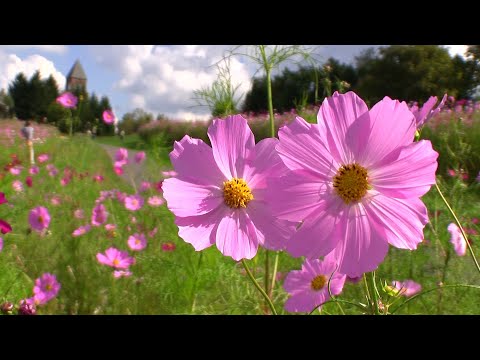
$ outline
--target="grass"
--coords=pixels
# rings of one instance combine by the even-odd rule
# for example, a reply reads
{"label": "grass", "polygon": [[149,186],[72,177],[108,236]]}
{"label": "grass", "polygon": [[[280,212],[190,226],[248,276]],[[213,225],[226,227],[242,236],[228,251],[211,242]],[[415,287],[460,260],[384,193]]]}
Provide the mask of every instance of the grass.
{"label": "grass", "polygon": [[[122,143],[119,138],[98,138],[94,141],[83,136],[76,136],[72,139],[53,137],[36,147],[36,154],[46,153],[50,155],[49,163],[54,164],[60,171],[59,176],[49,177],[45,164],[40,165],[40,173],[33,176],[34,186],[16,194],[11,183],[18,179],[23,182],[28,173],[25,168],[19,177],[6,173],[0,184],[0,190],[5,193],[10,204],[0,206],[0,217],[10,222],[14,229],[12,233],[3,236],[5,245],[0,257],[0,301],[10,301],[17,304],[21,299],[31,296],[34,280],[46,271],[55,274],[62,285],[58,298],[39,309],[40,314],[263,314],[266,308],[262,299],[245,274],[241,266],[230,258],[225,257],[213,246],[202,252],[195,252],[192,246],[178,237],[174,218],[165,205],[155,208],[146,204],[137,212],[129,212],[117,199],[107,199],[104,203],[109,213],[108,222],[117,226],[114,234],[101,227],[94,227],[89,233],[76,238],[71,236],[73,230],[89,221],[91,212],[101,191],[116,189],[132,195],[133,188],[113,173],[111,160],[98,143],[146,151],[149,159],[145,171],[145,179],[159,179],[159,169],[169,168],[168,150],[144,148],[138,136],[127,136]],[[411,279],[421,284],[424,290],[436,287],[438,283],[480,285],[480,275],[476,270],[469,255],[458,258],[449,242],[448,224],[453,220],[433,187],[423,199],[429,210],[431,222],[425,229],[425,240],[416,251],[399,250],[391,247],[388,255],[377,271],[378,282]],[[480,312],[479,289],[446,288],[420,297],[402,308],[399,314],[476,314]],[[132,277],[115,279],[112,275],[112,269],[97,262],[95,255],[111,246],[127,251],[127,237],[136,232],[148,232],[155,228],[159,230],[154,237],[148,237],[148,246],[144,251],[137,253],[130,252],[136,259]],[[439,178],[439,183],[467,228],[479,231],[478,225],[472,223],[473,217],[480,217],[480,184],[466,184],[459,178]],[[48,233],[44,235],[29,231],[28,213],[34,206],[47,206],[52,218]],[[339,299],[365,303],[363,282],[355,284],[347,283]],[[281,279],[291,270],[300,268],[301,261],[281,252],[278,268]],[[323,307],[322,314],[358,314],[359,310],[351,305],[330,303]],[[18,143],[16,147],[0,146],[0,163],[2,167],[10,161],[10,155],[16,148],[19,158],[25,162],[26,156],[24,149]],[[258,281],[263,284],[264,251],[260,250],[258,255],[248,263]],[[287,297],[279,280],[273,293],[274,302],[279,313],[284,314],[283,305]],[[89,173],[82,179],[76,177],[67,186],[61,186],[60,179],[66,166],[81,174]],[[439,135],[433,145],[443,156],[446,146]],[[475,253],[479,253],[479,237],[474,234],[471,238]],[[72,213],[77,209],[84,209],[86,219],[76,219]],[[172,241],[176,246],[174,251],[163,251],[161,245]],[[104,182],[93,182],[92,176],[98,173],[105,177]],[[50,202],[54,195],[61,200],[57,207]],[[462,142],[469,132],[462,128]],[[143,197],[154,195],[156,191],[152,190]]]}

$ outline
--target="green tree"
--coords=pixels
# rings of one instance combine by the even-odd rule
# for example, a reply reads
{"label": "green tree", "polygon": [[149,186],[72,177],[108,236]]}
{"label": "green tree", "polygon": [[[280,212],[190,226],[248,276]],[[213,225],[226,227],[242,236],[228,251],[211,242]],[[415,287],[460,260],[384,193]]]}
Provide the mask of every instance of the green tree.
{"label": "green tree", "polygon": [[148,123],[152,121],[154,117],[153,114],[147,112],[139,108],[137,108],[131,112],[125,113],[119,125],[119,130],[124,130],[126,134],[136,133],[141,126]]}
{"label": "green tree", "polygon": [[18,118],[25,120],[29,118],[31,110],[31,106],[29,101],[30,95],[31,97],[29,83],[26,77],[23,73],[19,73],[15,78],[11,84],[9,85],[8,92],[13,100],[14,104],[14,110]]}
{"label": "green tree", "polygon": [[13,100],[9,94],[3,89],[1,89],[0,92],[0,118],[5,118],[12,117],[14,112],[14,105]]}

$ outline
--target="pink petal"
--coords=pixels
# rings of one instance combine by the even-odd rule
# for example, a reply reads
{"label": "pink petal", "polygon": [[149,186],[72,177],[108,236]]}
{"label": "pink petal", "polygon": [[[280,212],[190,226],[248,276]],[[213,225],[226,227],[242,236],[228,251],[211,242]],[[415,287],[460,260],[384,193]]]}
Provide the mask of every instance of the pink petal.
{"label": "pink petal", "polygon": [[279,131],[279,135],[280,141],[276,147],[277,152],[286,166],[292,170],[302,170],[307,169],[318,175],[321,178],[327,180],[333,176],[338,165],[324,144],[326,140],[321,138],[318,125],[308,124],[304,119],[297,117],[292,123],[287,126],[282,127]]}
{"label": "pink petal", "polygon": [[202,215],[211,211],[223,203],[223,191],[218,187],[213,186],[199,185],[181,180],[177,178],[169,178],[164,180],[163,185],[163,195],[167,202],[168,208],[177,216],[185,217]]}
{"label": "pink petal", "polygon": [[317,117],[318,124],[325,125],[326,131],[326,139],[330,150],[333,157],[338,163],[347,164],[351,163],[354,158],[351,149],[348,148],[346,140],[347,138],[347,132],[352,124],[362,115],[368,112],[368,108],[364,101],[353,92],[350,91],[345,94],[334,93],[332,97],[326,98],[323,102]]}
{"label": "pink petal", "polygon": [[372,197],[370,202],[365,204],[366,211],[371,218],[384,229],[386,241],[397,248],[414,250],[423,239],[423,229],[428,221],[427,209],[421,200],[417,198],[403,199],[395,199],[379,194]]}
{"label": "pink petal", "polygon": [[432,149],[432,145],[430,141],[423,140],[419,142],[413,143],[402,149],[397,160],[372,170],[368,172],[370,182],[374,189],[385,195],[397,198],[406,198],[419,197],[428,192],[432,185],[436,183],[435,173],[438,163],[437,164],[438,153]]}
{"label": "pink petal", "polygon": [[180,178],[188,180],[197,184],[210,185],[215,185],[219,186],[223,184],[223,181],[227,180],[218,167],[213,156],[212,149],[200,139],[193,139],[187,135],[179,142],[175,141],[174,149],[170,154],[170,158],[175,170]]}
{"label": "pink petal", "polygon": [[10,224],[5,221],[1,219],[0,220],[0,232],[3,234],[7,234],[7,233],[12,231],[12,226],[11,228]]}
{"label": "pink petal", "polygon": [[359,160],[362,165],[368,167],[378,167],[382,164],[386,164],[397,158],[398,154],[395,150],[412,143],[416,129],[415,117],[410,111],[405,102],[400,103],[398,100],[393,100],[386,96],[382,101],[378,102],[369,112],[369,117],[362,117],[358,122],[357,126],[365,131],[369,131],[369,139],[366,143]]}
{"label": "pink petal", "polygon": [[218,166],[223,173],[228,179],[237,178],[243,178],[244,166],[244,160],[248,157],[249,153],[255,146],[254,137],[252,132],[248,126],[247,121],[240,115],[228,116],[225,120],[215,119],[208,129],[208,135],[212,145],[213,155]]}
{"label": "pink petal", "polygon": [[97,259],[101,264],[110,265],[112,264],[111,260],[109,259],[104,255],[100,253],[99,252],[96,256]]}
{"label": "pink petal", "polygon": [[220,220],[216,235],[216,246],[224,256],[231,256],[234,260],[238,261],[242,259],[251,259],[256,255],[258,248],[258,241],[256,233],[251,221],[244,210],[236,210],[230,212]]}
{"label": "pink petal", "polygon": [[388,244],[385,238],[385,234],[379,226],[369,219],[362,203],[350,206],[344,213],[340,227],[342,236],[338,244],[331,255],[339,265],[338,272],[345,274],[350,277],[356,277],[368,272],[375,270],[383,260],[388,251]]}

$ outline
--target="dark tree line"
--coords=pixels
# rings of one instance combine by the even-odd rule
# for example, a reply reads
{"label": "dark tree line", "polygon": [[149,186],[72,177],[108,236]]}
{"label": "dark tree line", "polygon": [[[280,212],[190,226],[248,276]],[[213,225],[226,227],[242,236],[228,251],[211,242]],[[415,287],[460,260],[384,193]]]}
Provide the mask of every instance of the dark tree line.
{"label": "dark tree line", "polygon": [[[445,92],[459,99],[473,97],[477,88],[480,84],[480,45],[469,46],[469,56],[466,60],[460,56],[451,57],[447,49],[436,45],[393,45],[378,49],[370,48],[356,57],[353,65],[341,63],[331,57],[322,67],[300,67],[296,70],[286,69],[272,79],[272,87],[274,108],[280,112],[300,107],[306,103],[311,104],[323,100],[324,96],[329,96],[335,91],[344,92],[352,89],[371,106],[385,96],[407,101],[416,101],[423,102],[431,95],[442,96]],[[266,111],[267,98],[265,78],[255,78],[251,90],[246,94],[243,111]]]}

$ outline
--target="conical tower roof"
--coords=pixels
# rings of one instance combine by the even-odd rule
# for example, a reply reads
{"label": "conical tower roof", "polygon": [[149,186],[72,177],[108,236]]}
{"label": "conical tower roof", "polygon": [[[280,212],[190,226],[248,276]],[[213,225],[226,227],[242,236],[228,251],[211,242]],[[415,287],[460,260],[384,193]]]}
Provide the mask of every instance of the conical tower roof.
{"label": "conical tower roof", "polygon": [[82,66],[79,61],[77,59],[67,76],[67,78],[71,78],[72,77],[74,78],[86,80],[87,78],[84,70]]}

